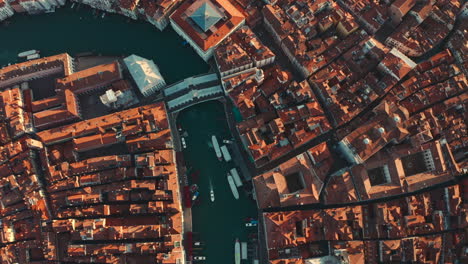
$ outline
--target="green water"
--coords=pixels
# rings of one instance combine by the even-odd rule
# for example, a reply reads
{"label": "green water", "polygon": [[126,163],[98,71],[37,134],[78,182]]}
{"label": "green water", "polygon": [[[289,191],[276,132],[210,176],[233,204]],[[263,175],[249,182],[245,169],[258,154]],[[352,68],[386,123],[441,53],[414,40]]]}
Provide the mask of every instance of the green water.
{"label": "green water", "polygon": [[[252,217],[256,218],[257,214],[255,203],[239,188],[240,199],[236,200],[233,196],[227,180],[227,172],[235,165],[231,162],[218,161],[211,143],[211,136],[216,135],[221,145],[222,140],[231,138],[225,118],[222,104],[218,102],[208,102],[189,108],[179,114],[178,121],[183,130],[189,132],[186,139],[187,147],[184,151],[184,156],[187,166],[200,171],[197,182],[200,188],[200,204],[194,206],[192,210],[193,218],[193,231],[199,234],[199,239],[205,243],[205,249],[194,251],[194,255],[202,255],[207,256],[206,264],[223,264],[234,263],[234,245],[235,239],[246,242],[249,233],[256,232],[255,228],[245,226],[246,217]],[[215,203],[211,202],[209,188],[210,180],[214,187]],[[252,263],[252,260],[243,263]]]}
{"label": "green water", "polygon": [[136,54],[146,58],[153,59],[160,69],[167,83],[172,83],[187,77],[207,72],[209,67],[188,45],[184,45],[182,39],[168,26],[165,31],[161,32],[149,23],[130,20],[122,16],[107,14],[104,19],[100,16],[94,16],[92,10],[83,6],[79,10],[70,8],[70,3],[67,7],[61,8],[54,13],[31,16],[23,15],[16,15],[10,18],[6,23],[0,24],[0,67],[8,64],[17,62],[17,54],[22,51],[34,49],[41,51],[41,57],[66,52],[73,56],[78,53],[91,51],[97,54],[108,55],[117,55]]}

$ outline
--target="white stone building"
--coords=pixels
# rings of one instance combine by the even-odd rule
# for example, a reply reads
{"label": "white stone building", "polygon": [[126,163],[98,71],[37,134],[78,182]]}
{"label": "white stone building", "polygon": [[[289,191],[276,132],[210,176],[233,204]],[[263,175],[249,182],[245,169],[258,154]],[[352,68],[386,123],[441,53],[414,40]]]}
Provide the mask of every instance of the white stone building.
{"label": "white stone building", "polygon": [[146,97],[151,95],[158,91],[166,85],[166,83],[159,71],[159,69],[153,61],[140,57],[136,55],[131,55],[123,60],[125,65],[127,68],[141,93]]}
{"label": "white stone building", "polygon": [[14,10],[13,9],[6,1],[7,0],[0,0],[0,21],[2,21],[10,17],[14,14]]}

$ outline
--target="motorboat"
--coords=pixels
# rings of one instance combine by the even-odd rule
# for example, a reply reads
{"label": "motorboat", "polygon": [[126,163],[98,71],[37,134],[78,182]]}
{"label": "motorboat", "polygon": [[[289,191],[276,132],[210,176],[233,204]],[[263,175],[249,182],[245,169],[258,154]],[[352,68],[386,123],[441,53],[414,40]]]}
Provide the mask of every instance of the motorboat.
{"label": "motorboat", "polygon": [[215,200],[214,191],[212,188],[210,191],[210,198],[213,203]]}
{"label": "motorboat", "polygon": [[193,194],[192,199],[192,201],[194,201],[198,198],[199,194],[199,192],[197,191]]}

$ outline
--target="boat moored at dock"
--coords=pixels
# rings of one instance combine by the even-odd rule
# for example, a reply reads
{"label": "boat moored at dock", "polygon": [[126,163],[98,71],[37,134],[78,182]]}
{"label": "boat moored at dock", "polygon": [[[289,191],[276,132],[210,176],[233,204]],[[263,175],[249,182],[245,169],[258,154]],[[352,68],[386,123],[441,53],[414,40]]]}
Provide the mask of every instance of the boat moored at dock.
{"label": "boat moored at dock", "polygon": [[30,55],[25,58],[28,60],[32,60],[40,58],[40,55],[36,53],[37,54]]}
{"label": "boat moored at dock", "polygon": [[228,149],[226,145],[222,145],[224,146],[221,146],[222,155],[225,161],[227,162],[231,161],[231,156]]}
{"label": "boat moored at dock", "polygon": [[235,244],[234,252],[235,264],[240,264],[241,258],[241,252],[240,243],[238,239],[236,239]]}
{"label": "boat moored at dock", "polygon": [[241,242],[241,256],[243,260],[247,260],[248,257],[247,256],[248,249],[247,248],[247,242]]}
{"label": "boat moored at dock", "polygon": [[220,149],[218,141],[215,135],[212,136],[212,141],[213,147],[215,151],[216,155],[218,159],[219,160],[221,161],[222,160],[222,156],[221,149]]}
{"label": "boat moored at dock", "polygon": [[239,195],[236,185],[235,185],[233,177],[232,177],[229,173],[227,177],[228,181],[228,182],[232,192],[235,199],[239,199]]}
{"label": "boat moored at dock", "polygon": [[232,168],[230,171],[230,173],[232,176],[237,187],[239,187],[243,185],[237,170],[236,168]]}
{"label": "boat moored at dock", "polygon": [[18,57],[21,58],[27,57],[33,55],[37,54],[41,51],[35,50],[27,50],[29,51],[25,51],[18,54]]}

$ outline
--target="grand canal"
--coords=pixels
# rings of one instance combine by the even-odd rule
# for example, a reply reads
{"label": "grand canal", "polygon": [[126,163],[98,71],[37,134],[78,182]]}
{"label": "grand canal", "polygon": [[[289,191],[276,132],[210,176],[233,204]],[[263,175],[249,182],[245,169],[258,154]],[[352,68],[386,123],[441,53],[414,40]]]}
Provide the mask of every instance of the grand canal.
{"label": "grand canal", "polygon": [[77,8],[71,9],[68,3],[67,7],[61,8],[54,13],[31,16],[23,15],[16,15],[10,18],[6,23],[0,24],[0,67],[8,64],[17,62],[17,54],[22,51],[34,49],[40,50],[42,57],[66,52],[73,56],[79,53],[88,52],[109,56],[116,56],[134,54],[147,58],[153,59],[160,69],[168,84],[172,83],[187,77],[207,72],[209,67],[188,45],[184,45],[182,39],[169,27],[162,33],[150,24],[142,21],[134,21],[119,15],[108,14],[103,18],[99,15],[94,15],[92,9],[83,6],[78,10]]}
{"label": "grand canal", "polygon": [[[207,256],[206,264],[234,263],[234,243],[236,238],[247,243],[249,235],[256,232],[256,228],[245,227],[246,218],[256,218],[257,214],[255,203],[239,188],[240,197],[237,201],[233,196],[226,177],[228,171],[235,166],[232,161],[228,163],[217,159],[211,141],[211,136],[216,135],[220,143],[225,139],[232,139],[225,118],[223,104],[213,101],[191,107],[179,114],[178,121],[181,128],[188,134],[186,138],[187,147],[184,152],[185,164],[195,172],[199,172],[197,177],[190,179],[192,183],[198,184],[200,193],[199,204],[194,205],[192,212],[193,216],[193,230],[195,234],[195,240],[203,241],[205,245],[202,249],[194,251],[194,255],[202,255]],[[209,186],[211,181],[214,187],[215,201],[211,203]]]}
{"label": "grand canal", "polygon": [[[0,25],[0,67],[17,61],[17,54],[22,51],[33,49],[41,50],[41,56],[46,56],[66,52],[73,56],[79,53],[88,52],[109,56],[117,56],[135,54],[155,60],[168,84],[173,83],[187,77],[207,72],[210,67],[188,46],[184,45],[182,39],[168,27],[163,33],[148,23],[131,21],[121,16],[107,14],[105,19],[93,14],[89,8],[71,9],[69,3],[66,8],[58,9],[56,13],[33,16],[16,15],[8,20],[8,25]],[[255,234],[257,229],[245,227],[246,218],[257,216],[255,203],[240,190],[240,200],[235,200],[230,190],[225,174],[233,167],[232,163],[220,162],[216,157],[210,142],[211,136],[216,135],[221,140],[231,138],[227,125],[222,104],[215,102],[208,102],[187,109],[180,113],[177,121],[181,128],[187,132],[187,147],[184,151],[184,156],[187,166],[199,171],[198,177],[190,180],[200,186],[199,203],[192,208],[194,239],[204,242],[204,247],[194,250],[194,254],[206,256],[205,264],[221,264],[234,263],[234,242],[237,237],[242,241],[248,241],[249,234]],[[209,189],[210,182],[213,186],[216,198],[214,203],[210,202]]]}

